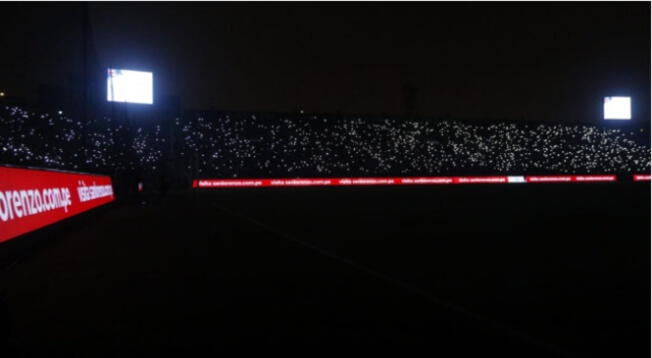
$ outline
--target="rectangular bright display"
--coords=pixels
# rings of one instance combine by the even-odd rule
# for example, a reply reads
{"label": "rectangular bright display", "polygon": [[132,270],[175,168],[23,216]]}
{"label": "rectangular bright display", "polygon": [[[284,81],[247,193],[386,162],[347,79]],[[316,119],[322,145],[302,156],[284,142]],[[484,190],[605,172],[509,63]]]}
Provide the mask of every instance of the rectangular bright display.
{"label": "rectangular bright display", "polygon": [[604,120],[631,120],[631,97],[604,97]]}
{"label": "rectangular bright display", "polygon": [[118,69],[108,69],[107,84],[107,100],[111,102],[136,103],[141,104],[153,104],[153,76],[152,72],[147,72]]}
{"label": "rectangular bright display", "polygon": [[108,203],[114,200],[114,196],[111,178],[106,176],[59,172],[53,171],[16,168],[0,166],[0,243],[13,238]]}

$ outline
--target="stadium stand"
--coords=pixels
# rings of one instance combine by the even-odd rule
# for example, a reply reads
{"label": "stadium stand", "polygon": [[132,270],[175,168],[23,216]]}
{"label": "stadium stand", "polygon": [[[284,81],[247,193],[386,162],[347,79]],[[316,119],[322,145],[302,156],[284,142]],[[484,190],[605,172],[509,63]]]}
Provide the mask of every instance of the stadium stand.
{"label": "stadium stand", "polygon": [[2,163],[74,170],[84,170],[110,174],[119,169],[135,168],[151,174],[161,170],[169,141],[174,141],[174,157],[199,177],[245,178],[286,177],[450,175],[533,174],[619,174],[648,173],[650,169],[650,149],[649,132],[583,125],[542,124],[503,122],[475,122],[455,120],[412,120],[393,118],[372,118],[293,114],[251,113],[213,113],[209,115],[194,114],[172,119],[173,133],[163,131],[160,124],[136,127],[129,134],[123,124],[106,117],[88,124],[86,144],[82,138],[83,124],[58,111],[51,113],[35,113],[17,106],[0,107],[0,159]]}

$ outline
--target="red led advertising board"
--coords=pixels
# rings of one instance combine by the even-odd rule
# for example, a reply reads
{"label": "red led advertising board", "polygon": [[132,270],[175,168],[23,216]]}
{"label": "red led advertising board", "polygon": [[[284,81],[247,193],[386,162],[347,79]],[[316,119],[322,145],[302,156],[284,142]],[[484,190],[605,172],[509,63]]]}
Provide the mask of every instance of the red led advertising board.
{"label": "red led advertising board", "polygon": [[361,186],[384,185],[433,185],[456,184],[495,184],[574,182],[613,182],[617,180],[616,175],[555,175],[553,176],[474,176],[452,177],[391,177],[381,178],[377,177],[367,178],[308,178],[286,179],[198,179],[193,181],[193,188],[223,188],[246,187],[285,187],[308,186]]}
{"label": "red led advertising board", "polygon": [[617,179],[615,175],[546,175],[544,176],[527,176],[526,179],[528,183],[542,183],[565,182],[615,182]]}
{"label": "red led advertising board", "polygon": [[26,169],[0,166],[0,243],[24,234],[108,203],[114,200],[114,196],[111,177],[105,176],[33,169]]}
{"label": "red led advertising board", "polygon": [[387,177],[383,178],[375,177],[342,178],[307,178],[285,179],[201,179],[197,180],[193,183],[193,187],[198,188],[242,187],[281,187],[304,186],[361,186],[384,185],[412,185],[435,184],[452,184],[475,183],[501,183],[507,181],[507,177],[495,177],[411,177],[407,178],[395,177]]}

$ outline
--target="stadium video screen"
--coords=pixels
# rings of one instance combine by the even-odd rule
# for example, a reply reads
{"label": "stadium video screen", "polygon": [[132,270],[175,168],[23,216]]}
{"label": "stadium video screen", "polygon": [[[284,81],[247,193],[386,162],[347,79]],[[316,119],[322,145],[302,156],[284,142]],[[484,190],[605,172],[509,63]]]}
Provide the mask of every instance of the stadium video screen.
{"label": "stadium video screen", "polygon": [[108,69],[107,84],[107,100],[111,102],[136,103],[141,104],[153,104],[153,76],[152,72],[148,72],[118,69]]}
{"label": "stadium video screen", "polygon": [[604,120],[631,120],[631,97],[604,97]]}

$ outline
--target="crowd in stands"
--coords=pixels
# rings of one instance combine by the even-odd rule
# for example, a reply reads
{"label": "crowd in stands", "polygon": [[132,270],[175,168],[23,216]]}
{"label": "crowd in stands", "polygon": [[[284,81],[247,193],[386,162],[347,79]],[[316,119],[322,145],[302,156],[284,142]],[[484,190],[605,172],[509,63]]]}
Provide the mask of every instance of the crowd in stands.
{"label": "crowd in stands", "polygon": [[172,131],[162,131],[159,123],[126,131],[125,125],[104,116],[85,126],[60,111],[52,113],[34,113],[15,106],[0,107],[0,163],[110,173],[121,168],[137,167],[145,171],[159,171],[165,159],[176,160],[183,163],[183,167],[201,177],[222,178],[271,177],[392,176],[523,174],[608,174],[645,173],[650,171],[650,145],[648,132],[585,125],[533,124],[526,123],[441,120],[422,120],[398,118],[370,118],[295,114],[219,113],[171,118]]}
{"label": "crowd in stands", "polygon": [[274,177],[422,175],[468,174],[585,173],[644,173],[650,171],[650,145],[645,139],[646,133],[579,125],[537,125],[502,122],[489,124],[467,123],[451,120],[436,121],[393,119],[331,118],[320,116],[288,115],[234,115],[224,114],[210,118],[199,117],[183,124],[181,128],[184,156],[197,153],[202,177]]}
{"label": "crowd in stands", "polygon": [[161,134],[160,125],[147,129],[135,128],[131,131],[127,131],[126,125],[105,117],[91,121],[87,124],[69,117],[62,111],[35,113],[16,106],[0,107],[0,164],[7,164],[77,171],[85,171],[112,174],[117,170],[140,167],[146,170],[156,170],[156,166],[163,158],[163,145],[166,140]]}

